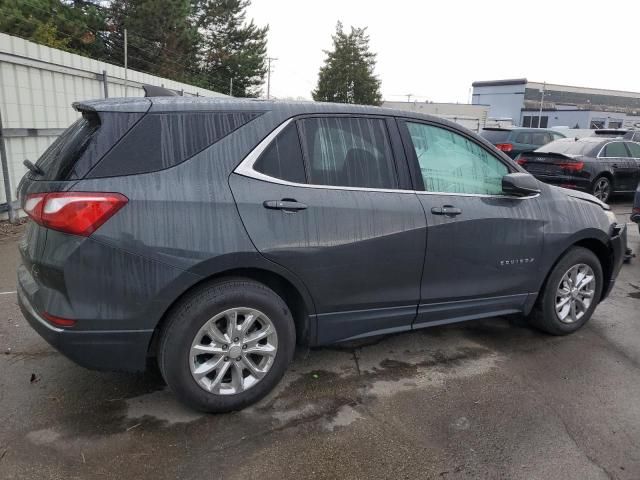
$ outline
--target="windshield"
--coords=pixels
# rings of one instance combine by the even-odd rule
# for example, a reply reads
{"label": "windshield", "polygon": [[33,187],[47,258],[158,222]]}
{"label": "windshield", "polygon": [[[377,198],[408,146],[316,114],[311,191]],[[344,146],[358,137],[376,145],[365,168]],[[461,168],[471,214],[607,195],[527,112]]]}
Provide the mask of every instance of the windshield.
{"label": "windshield", "polygon": [[508,139],[510,132],[509,130],[482,130],[480,133],[481,136],[490,142],[494,144],[501,143],[505,142]]}
{"label": "windshield", "polygon": [[595,147],[600,143],[575,141],[574,139],[562,139],[550,143],[539,148],[534,151],[539,152],[558,153],[572,155],[587,155],[593,151]]}

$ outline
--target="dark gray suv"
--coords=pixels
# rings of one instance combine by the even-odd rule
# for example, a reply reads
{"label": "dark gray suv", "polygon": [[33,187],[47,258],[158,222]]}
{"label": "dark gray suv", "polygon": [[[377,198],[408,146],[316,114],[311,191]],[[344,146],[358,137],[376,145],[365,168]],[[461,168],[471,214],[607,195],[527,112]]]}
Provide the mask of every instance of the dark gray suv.
{"label": "dark gray suv", "polygon": [[311,346],[498,315],[523,314],[537,327],[556,336],[574,332],[588,321],[599,302],[610,292],[626,247],[625,222],[617,223],[608,206],[590,195],[542,184],[486,141],[458,125],[439,118],[378,108],[316,103],[290,103],[173,97],[89,101],[73,105],[83,115],[39,159],[19,185],[20,202],[32,220],[20,245],[19,302],[29,323],[49,342],[74,361],[91,369],[144,370],[148,359],[156,357],[166,382],[181,400],[202,411],[220,412],[242,408],[261,398],[277,384],[291,361],[296,343]]}

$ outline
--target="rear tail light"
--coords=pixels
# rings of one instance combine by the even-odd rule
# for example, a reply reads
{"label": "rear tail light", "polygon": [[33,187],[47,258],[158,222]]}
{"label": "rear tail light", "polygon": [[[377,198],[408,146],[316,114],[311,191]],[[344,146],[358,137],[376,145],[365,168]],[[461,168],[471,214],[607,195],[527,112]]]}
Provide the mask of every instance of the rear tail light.
{"label": "rear tail light", "polygon": [[51,193],[40,193],[27,196],[23,209],[35,222],[49,228],[71,234],[83,236],[89,236],[110,218],[129,201],[126,197],[118,193],[78,192],[55,192]]}
{"label": "rear tail light", "polygon": [[513,149],[513,145],[510,143],[498,143],[495,147],[504,152],[511,152]]}
{"label": "rear tail light", "polygon": [[636,214],[640,214],[640,207],[633,207],[632,209],[632,213]]}
{"label": "rear tail light", "polygon": [[560,161],[558,162],[554,162],[554,163],[562,168],[567,171],[573,172],[577,172],[582,170],[584,166],[584,162],[580,161],[574,161],[570,162],[564,161]]}
{"label": "rear tail light", "polygon": [[522,166],[523,166],[527,163],[527,159],[521,155],[516,159],[516,163],[517,163]]}
{"label": "rear tail light", "polygon": [[72,327],[76,325],[76,320],[59,317],[50,314],[46,312],[43,312],[42,315],[48,322],[57,327]]}

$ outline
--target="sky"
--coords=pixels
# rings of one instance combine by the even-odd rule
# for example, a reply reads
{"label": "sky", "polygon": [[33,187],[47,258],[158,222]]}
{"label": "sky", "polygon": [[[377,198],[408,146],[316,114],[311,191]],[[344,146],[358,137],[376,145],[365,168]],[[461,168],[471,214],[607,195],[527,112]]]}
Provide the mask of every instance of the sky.
{"label": "sky", "polygon": [[342,21],[346,30],[351,26],[368,28],[371,50],[377,54],[376,74],[382,82],[384,100],[402,101],[412,94],[411,100],[468,103],[472,81],[514,78],[526,78],[532,81],[640,92],[640,0],[623,0],[615,2],[560,0],[492,0],[470,1],[448,0],[397,0],[393,1],[335,0],[253,0],[246,13],[258,26],[269,25],[268,55],[277,59],[272,65],[271,92],[275,97],[310,98],[317,81],[318,71],[325,57],[323,50],[330,49],[337,21]]}

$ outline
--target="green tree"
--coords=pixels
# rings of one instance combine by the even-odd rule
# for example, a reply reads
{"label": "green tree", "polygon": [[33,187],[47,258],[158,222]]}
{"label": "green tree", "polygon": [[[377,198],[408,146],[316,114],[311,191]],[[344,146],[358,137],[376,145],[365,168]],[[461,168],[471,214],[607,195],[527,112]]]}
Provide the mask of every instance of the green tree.
{"label": "green tree", "polygon": [[103,38],[106,25],[104,11],[99,5],[90,0],[0,0],[0,31],[52,47],[78,53],[100,59],[106,59],[106,46]]}
{"label": "green tree", "polygon": [[369,50],[369,37],[366,33],[366,28],[357,28],[351,27],[350,33],[345,33],[342,24],[338,22],[335,35],[332,36],[333,42],[333,51],[324,51],[327,56],[324,65],[320,68],[317,87],[311,94],[315,101],[373,105],[380,105],[382,98],[380,90],[380,81],[374,74],[376,55]]}
{"label": "green tree", "polygon": [[110,6],[109,22],[111,32],[109,36],[110,48],[109,57],[112,62],[122,65],[124,61],[124,30],[127,29],[128,64],[130,68],[139,70],[180,81],[189,81],[198,75],[197,53],[198,37],[197,28],[192,20],[192,2],[188,0],[113,0]]}
{"label": "green tree", "polygon": [[246,9],[250,4],[250,0],[194,0],[194,14],[201,35],[200,48],[200,58],[202,69],[201,78],[206,88],[225,93],[229,92],[231,80],[233,79],[233,95],[240,97],[254,97],[260,94],[266,72],[267,38],[268,26],[259,27],[251,20],[246,22]]}

